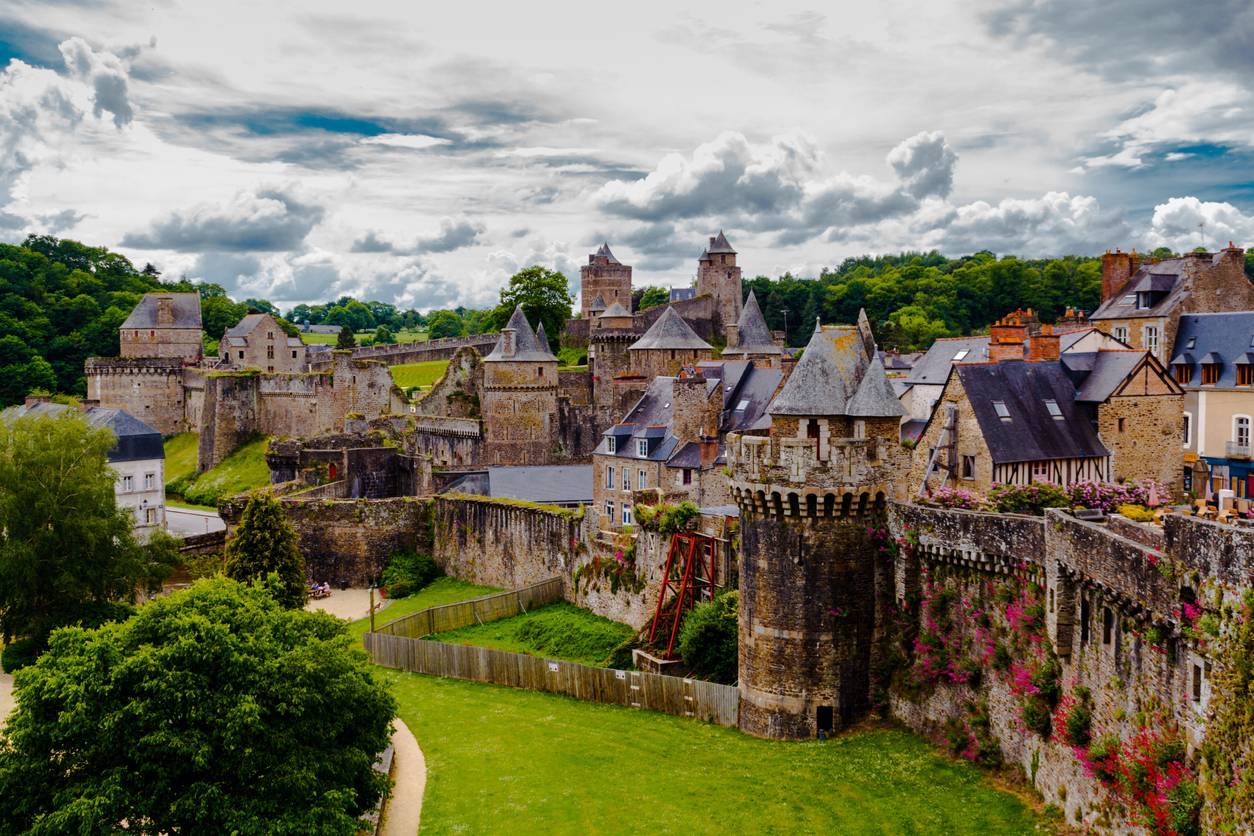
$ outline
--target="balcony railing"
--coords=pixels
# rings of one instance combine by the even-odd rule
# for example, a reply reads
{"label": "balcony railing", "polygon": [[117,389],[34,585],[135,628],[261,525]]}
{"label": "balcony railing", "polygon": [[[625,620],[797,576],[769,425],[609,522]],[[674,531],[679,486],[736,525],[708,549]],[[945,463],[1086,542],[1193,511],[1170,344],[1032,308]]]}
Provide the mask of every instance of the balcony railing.
{"label": "balcony railing", "polygon": [[1248,443],[1242,444],[1237,442],[1229,441],[1226,444],[1226,457],[1232,459],[1241,459],[1248,460],[1252,458],[1252,446]]}

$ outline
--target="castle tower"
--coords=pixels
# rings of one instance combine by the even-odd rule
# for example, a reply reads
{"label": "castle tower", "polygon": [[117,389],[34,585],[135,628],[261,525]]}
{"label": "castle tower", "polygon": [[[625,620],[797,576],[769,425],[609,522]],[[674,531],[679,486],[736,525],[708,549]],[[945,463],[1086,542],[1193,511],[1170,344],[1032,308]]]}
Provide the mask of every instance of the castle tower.
{"label": "castle tower", "polygon": [[721,230],[716,236],[710,237],[708,247],[698,258],[697,295],[710,295],[715,301],[715,309],[720,320],[719,325],[726,336],[728,345],[736,344],[734,330],[741,314],[743,296],[741,276],[741,268],[736,265],[736,253]]}
{"label": "castle tower", "polygon": [[728,435],[727,460],[733,469],[732,493],[741,511],[739,650],[740,724],[744,732],[768,738],[806,738],[853,723],[869,708],[875,643],[884,611],[878,602],[892,599],[892,568],[878,558],[867,527],[881,527],[887,499],[894,496],[906,463],[898,437],[901,409],[873,346],[857,326],[817,327],[800,361],[768,409],[772,423],[769,436]]}
{"label": "castle tower", "polygon": [[664,312],[645,333],[642,337],[629,347],[631,373],[650,379],[660,376],[676,376],[684,366],[692,366],[703,360],[710,359],[712,347],[693,331],[689,324],[669,305]]}
{"label": "castle tower", "polygon": [[765,366],[779,367],[783,352],[781,347],[775,343],[755,296],[751,291],[745,303],[737,324],[735,343],[728,346],[722,353],[724,358],[740,360],[754,360]]}
{"label": "castle tower", "polygon": [[546,464],[551,460],[558,436],[558,362],[543,336],[543,325],[538,334],[532,330],[519,304],[501,334],[493,350],[484,360],[483,392],[481,402],[484,436],[484,464],[499,465]]}
{"label": "castle tower", "polygon": [[605,242],[595,253],[589,255],[588,264],[581,267],[581,316],[585,318],[596,315],[602,310],[617,303],[630,310],[632,297],[632,267],[619,262]]}

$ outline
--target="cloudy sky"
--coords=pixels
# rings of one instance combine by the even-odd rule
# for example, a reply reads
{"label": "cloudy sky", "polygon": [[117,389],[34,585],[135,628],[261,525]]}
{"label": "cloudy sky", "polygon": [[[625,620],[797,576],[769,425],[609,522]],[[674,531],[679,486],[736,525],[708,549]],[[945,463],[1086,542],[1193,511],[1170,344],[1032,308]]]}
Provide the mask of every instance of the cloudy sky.
{"label": "cloudy sky", "polygon": [[6,0],[0,12],[0,240],[45,231],[108,246],[168,273],[220,282],[238,296],[265,296],[285,306],[350,294],[422,308],[491,304],[510,273],[532,262],[557,267],[577,282],[578,266],[603,238],[636,270],[636,284],[686,285],[706,235],[725,228],[749,274],[814,273],[848,255],[935,247],[954,255],[982,248],[1036,256],[1136,247],[1254,244],[1254,2],[1235,0],[1186,4],[1173,0],[1045,0],[842,3],[586,3],[181,2]]}

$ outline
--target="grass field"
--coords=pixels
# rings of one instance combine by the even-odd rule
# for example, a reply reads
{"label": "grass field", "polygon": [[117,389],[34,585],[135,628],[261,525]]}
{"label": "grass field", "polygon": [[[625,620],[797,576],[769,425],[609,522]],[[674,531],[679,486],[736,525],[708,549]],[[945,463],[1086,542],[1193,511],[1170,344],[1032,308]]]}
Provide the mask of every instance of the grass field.
{"label": "grass field", "polygon": [[[440,577],[418,592],[405,598],[394,600],[376,614],[376,627],[426,608],[463,601],[499,592],[498,588],[474,585],[451,577]],[[369,619],[365,618],[350,624],[350,632],[359,639],[369,628]]]}
{"label": "grass field", "polygon": [[515,616],[433,635],[431,640],[485,647],[576,662],[594,666],[607,665],[612,652],[635,633],[630,626],[612,621],[565,602],[558,602]]}
{"label": "grass field", "polygon": [[[403,329],[394,335],[397,342],[407,342],[424,341],[428,338],[426,329]],[[300,336],[303,342],[307,344],[329,344],[333,345],[337,342],[338,334],[319,334],[302,332]],[[374,330],[355,332],[358,345],[369,344],[373,343]]]}
{"label": "grass field", "polygon": [[[265,460],[266,438],[259,438],[240,446],[216,467],[198,475],[194,475],[194,452],[192,468],[184,471],[178,478],[167,480],[167,492],[193,505],[216,506],[217,499],[269,484],[269,469]],[[167,443],[167,456],[170,443],[177,439],[176,452],[181,456],[186,455],[182,447],[188,443],[177,436]],[[191,435],[193,446],[197,437],[193,434],[181,434]],[[171,473],[167,464],[167,477]]]}
{"label": "grass field", "polygon": [[395,383],[403,389],[408,389],[414,387],[429,388],[443,376],[448,366],[449,360],[436,360],[416,363],[402,364],[391,366],[392,375]]}
{"label": "grass field", "polygon": [[197,462],[198,446],[198,433],[186,432],[167,437],[164,443],[165,463],[165,475],[167,491],[172,484],[188,478],[195,472]]}
{"label": "grass field", "polygon": [[392,683],[402,718],[422,746],[429,773],[422,814],[423,833],[541,832],[546,834],[657,833],[1031,834],[1040,821],[1018,797],[993,789],[978,768],[944,758],[922,740],[900,730],[880,729],[850,733],[825,742],[773,742],[750,738],[732,730],[665,715],[579,701],[541,693],[382,670],[379,675]]}

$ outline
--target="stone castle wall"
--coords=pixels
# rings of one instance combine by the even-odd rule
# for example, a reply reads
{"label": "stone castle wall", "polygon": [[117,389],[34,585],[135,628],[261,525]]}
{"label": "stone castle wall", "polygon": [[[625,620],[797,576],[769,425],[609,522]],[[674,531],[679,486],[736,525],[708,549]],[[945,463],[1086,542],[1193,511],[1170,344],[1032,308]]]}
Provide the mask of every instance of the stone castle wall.
{"label": "stone castle wall", "polygon": [[[467,347],[474,348],[481,354],[486,354],[492,349],[498,337],[497,333],[463,337],[442,338],[428,341],[357,347],[351,350],[351,357],[356,360],[376,360],[388,366],[402,364],[432,361],[452,358],[461,349]],[[331,358],[317,357],[311,359],[310,365],[312,370],[323,370],[333,365]]]}
{"label": "stone castle wall", "polygon": [[85,365],[88,399],[99,401],[103,407],[121,409],[140,419],[166,436],[188,430],[188,406],[185,400],[184,382],[185,370],[183,361],[177,358],[89,358]]}

